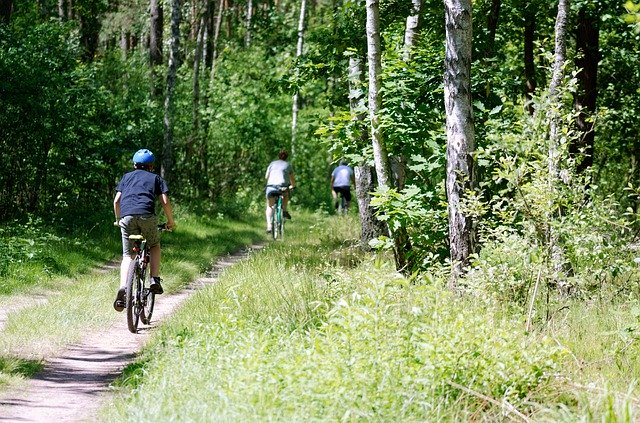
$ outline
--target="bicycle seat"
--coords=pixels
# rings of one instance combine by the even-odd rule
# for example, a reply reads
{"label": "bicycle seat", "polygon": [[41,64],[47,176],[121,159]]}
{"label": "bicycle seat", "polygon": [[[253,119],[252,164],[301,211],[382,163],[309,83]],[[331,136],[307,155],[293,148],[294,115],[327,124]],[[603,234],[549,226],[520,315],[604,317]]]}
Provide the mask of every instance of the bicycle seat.
{"label": "bicycle seat", "polygon": [[144,239],[143,235],[129,235],[129,239],[132,240],[142,240]]}

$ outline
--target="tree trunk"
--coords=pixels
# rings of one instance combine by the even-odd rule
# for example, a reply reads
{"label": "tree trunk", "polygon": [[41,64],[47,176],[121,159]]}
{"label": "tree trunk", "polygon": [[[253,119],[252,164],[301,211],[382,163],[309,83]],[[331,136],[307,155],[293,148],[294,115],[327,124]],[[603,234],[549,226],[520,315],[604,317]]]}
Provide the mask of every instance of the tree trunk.
{"label": "tree trunk", "polygon": [[163,63],[163,12],[162,3],[158,0],[150,0],[150,22],[149,45],[149,58],[151,69],[151,89],[153,98],[159,101],[162,97],[164,88],[162,81],[162,73],[159,68]]}
{"label": "tree trunk", "polygon": [[172,0],[171,5],[172,9],[171,14],[171,44],[167,77],[167,86],[164,107],[164,140],[161,175],[167,182],[172,182],[173,150],[173,125],[174,99],[177,71],[179,64],[180,32],[180,0]]}
{"label": "tree trunk", "polygon": [[528,101],[527,108],[529,114],[533,114],[534,110],[531,101],[537,85],[535,75],[534,47],[536,24],[536,14],[534,9],[533,11],[530,3],[525,7],[524,18],[525,23],[524,32],[524,60],[525,90],[525,95]]}
{"label": "tree trunk", "polygon": [[367,12],[366,25],[368,53],[368,67],[369,93],[368,98],[371,142],[372,141],[375,166],[379,186],[386,189],[390,187],[390,176],[387,151],[384,142],[379,122],[379,111],[381,108],[381,96],[379,91],[381,74],[381,53],[379,23],[379,4],[378,0],[367,0],[366,5]]}
{"label": "tree trunk", "polygon": [[404,38],[403,60],[408,63],[412,58],[412,53],[418,38],[421,25],[422,0],[412,0],[412,5],[411,14],[407,17],[406,22]]}
{"label": "tree trunk", "polygon": [[599,36],[598,19],[593,17],[583,9],[579,11],[576,35],[576,45],[577,53],[575,61],[576,67],[581,70],[577,75],[579,90],[574,99],[574,104],[579,113],[576,121],[581,138],[572,141],[569,152],[575,157],[581,156],[576,170],[581,173],[593,165],[593,154],[595,134],[591,117],[596,113],[597,89],[597,77],[599,57]]}
{"label": "tree trunk", "polygon": [[475,248],[475,229],[473,220],[464,214],[460,204],[467,190],[473,187],[475,183],[474,163],[472,157],[475,146],[472,103],[471,98],[470,79],[472,44],[472,8],[470,0],[445,0],[446,49],[445,56],[444,97],[446,113],[447,143],[447,171],[446,186],[448,203],[450,254],[453,266],[450,282],[450,288],[455,289],[458,277],[462,275]]}
{"label": "tree trunk", "polygon": [[[297,125],[297,119],[300,106],[300,97],[299,90],[296,88],[292,102],[292,128],[291,151],[291,155],[294,156],[296,147]],[[298,28],[298,38],[296,52],[296,59],[302,57],[304,38],[306,8],[306,0],[301,0]]]}
{"label": "tree trunk", "polygon": [[94,10],[86,11],[85,9],[84,14],[80,15],[80,37],[83,48],[83,58],[85,62],[92,62],[95,56],[97,50],[101,25],[101,21],[98,15],[98,10]]}
{"label": "tree trunk", "polygon": [[[61,21],[65,20],[66,16],[65,0],[58,0],[58,17]],[[0,0],[0,4],[2,1],[3,0]]]}
{"label": "tree trunk", "polygon": [[559,180],[559,159],[562,134],[559,127],[560,123],[559,111],[561,107],[558,91],[564,76],[563,70],[566,59],[566,34],[569,6],[569,0],[559,0],[555,29],[555,53],[552,76],[549,88],[549,93],[551,104],[549,112],[550,129],[548,155],[548,183],[551,196],[549,211],[547,231],[547,242],[553,269],[553,279],[557,284],[562,294],[568,289],[561,277],[565,261],[563,252],[559,244],[559,236],[551,223],[554,217],[556,190],[555,186]]}
{"label": "tree trunk", "polygon": [[[185,159],[186,163],[191,163],[194,153],[195,147],[200,137],[200,66],[203,48],[203,36],[205,25],[205,18],[202,16],[197,33],[193,64],[192,97],[192,129],[191,133],[188,137]],[[192,170],[193,174],[191,180],[194,187],[197,183],[195,176],[199,173]]]}
{"label": "tree trunk", "polygon": [[150,0],[150,17],[149,50],[150,66],[157,66],[163,64],[163,52],[162,48],[163,38],[163,10],[161,2],[158,0]]}
{"label": "tree trunk", "polygon": [[213,48],[212,52],[211,63],[210,82],[210,86],[213,87],[213,83],[215,78],[215,73],[216,63],[218,56],[218,49],[217,49],[219,37],[222,21],[223,13],[225,5],[225,0],[219,0],[217,13],[214,26],[214,31],[212,43]]}
{"label": "tree trunk", "polygon": [[[369,92],[368,101],[369,108],[370,130],[378,187],[384,190],[390,188],[390,172],[388,155],[379,121],[379,117],[382,101],[380,91],[381,67],[381,54],[379,8],[379,0],[366,0],[366,24],[368,55]],[[388,228],[394,242],[395,263],[397,269],[403,271],[407,270],[406,246],[402,231],[395,232]]]}
{"label": "tree trunk", "polygon": [[[384,223],[376,218],[373,207],[371,207],[371,194],[375,189],[375,177],[373,168],[364,161],[354,167],[356,196],[358,203],[358,209],[361,226],[361,234],[360,245],[363,250],[370,250],[370,241],[385,233]],[[362,78],[363,72],[362,65],[362,61],[359,57],[353,56],[349,58],[349,101],[352,118],[362,130],[360,131],[359,138],[356,142],[363,145],[369,142],[368,132],[363,124],[365,116],[362,110],[364,110],[364,98],[362,89],[363,83]]]}
{"label": "tree trunk", "polygon": [[253,0],[247,0],[247,7],[245,25],[245,35],[244,39],[245,47],[249,47],[251,44],[251,26],[253,11]]}
{"label": "tree trunk", "polygon": [[492,57],[494,53],[495,40],[497,29],[500,13],[501,4],[501,0],[492,0],[490,12],[487,19],[487,28],[489,36],[487,42],[486,49],[484,53],[484,57],[487,58]]}

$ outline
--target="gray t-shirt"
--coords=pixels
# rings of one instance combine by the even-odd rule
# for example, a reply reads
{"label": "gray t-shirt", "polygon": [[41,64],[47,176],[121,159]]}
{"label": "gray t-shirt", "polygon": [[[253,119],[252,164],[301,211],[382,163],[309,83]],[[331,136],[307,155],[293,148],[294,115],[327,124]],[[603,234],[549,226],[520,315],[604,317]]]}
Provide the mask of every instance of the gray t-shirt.
{"label": "gray t-shirt", "polygon": [[336,167],[332,173],[333,179],[333,187],[350,187],[353,175],[353,171],[351,167],[345,165],[341,165]]}
{"label": "gray t-shirt", "polygon": [[281,160],[277,160],[270,163],[267,169],[265,176],[267,180],[267,185],[276,186],[287,186],[291,184],[290,176],[293,172],[293,168],[287,161]]}

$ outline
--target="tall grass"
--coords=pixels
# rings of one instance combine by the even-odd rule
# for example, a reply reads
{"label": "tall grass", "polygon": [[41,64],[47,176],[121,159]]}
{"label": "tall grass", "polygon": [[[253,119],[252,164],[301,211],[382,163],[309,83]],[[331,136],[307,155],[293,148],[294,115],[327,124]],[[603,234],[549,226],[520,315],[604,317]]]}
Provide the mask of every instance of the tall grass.
{"label": "tall grass", "polygon": [[[0,303],[10,307],[19,300],[29,305],[10,314],[0,335],[0,362],[11,363],[27,360],[37,362],[54,354],[70,343],[77,341],[87,333],[97,331],[117,319],[124,319],[123,315],[113,310],[112,303],[119,284],[119,267],[117,259],[109,268],[103,266],[121,255],[120,237],[116,227],[110,226],[109,231],[99,232],[101,236],[60,239],[58,247],[48,250],[48,254],[58,263],[69,261],[74,263],[64,275],[48,275],[44,285],[37,282],[38,278],[31,278],[25,283],[16,282],[13,294],[0,298]],[[258,217],[248,217],[243,221],[219,218],[196,217],[178,208],[176,218],[179,225],[176,231],[162,234],[163,261],[161,270],[166,291],[170,292],[179,290],[207,270],[218,257],[265,238],[258,224]],[[11,371],[15,366],[0,366],[0,383],[27,376],[28,372]],[[78,258],[88,251],[95,252],[89,257]],[[61,245],[67,245],[67,250],[62,249]]]}
{"label": "tall grass", "polygon": [[102,421],[337,421],[341,420],[408,421],[503,419],[540,411],[534,403],[548,398],[553,377],[563,359],[564,350],[545,337],[526,336],[518,323],[497,317],[489,311],[432,286],[411,284],[386,265],[356,252],[353,246],[358,236],[355,221],[297,214],[295,226],[286,242],[277,242],[223,273],[218,283],[198,293],[168,322],[140,358],[118,382],[123,394],[103,410]]}

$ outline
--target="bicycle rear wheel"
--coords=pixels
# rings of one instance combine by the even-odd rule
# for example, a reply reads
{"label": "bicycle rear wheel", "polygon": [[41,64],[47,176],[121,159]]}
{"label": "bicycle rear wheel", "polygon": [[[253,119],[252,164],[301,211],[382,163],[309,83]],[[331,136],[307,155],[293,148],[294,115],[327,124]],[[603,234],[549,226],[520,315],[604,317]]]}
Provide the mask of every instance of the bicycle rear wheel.
{"label": "bicycle rear wheel", "polygon": [[141,284],[142,288],[141,295],[141,305],[140,316],[142,323],[148,325],[150,324],[155,302],[155,294],[149,290],[147,282],[151,282],[148,277],[149,275],[147,269],[145,269],[144,273],[141,277]]}
{"label": "bicycle rear wheel", "polygon": [[137,333],[137,328],[140,314],[139,303],[139,291],[140,287],[139,274],[139,263],[137,259],[133,259],[130,264],[127,273],[126,298],[126,302],[127,322],[129,331],[133,333]]}

